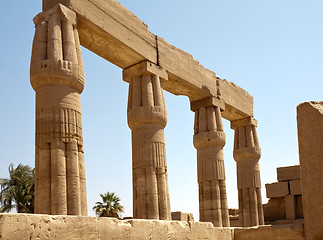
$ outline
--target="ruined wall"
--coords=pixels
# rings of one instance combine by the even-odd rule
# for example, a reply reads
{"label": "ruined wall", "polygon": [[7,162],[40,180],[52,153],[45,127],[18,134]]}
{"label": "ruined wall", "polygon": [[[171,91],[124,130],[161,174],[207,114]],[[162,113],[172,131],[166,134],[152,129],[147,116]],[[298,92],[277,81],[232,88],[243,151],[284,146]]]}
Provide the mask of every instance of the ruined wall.
{"label": "ruined wall", "polygon": [[306,102],[297,106],[297,123],[298,133],[299,155],[301,170],[301,181],[303,197],[305,227],[306,239],[311,240],[319,240],[323,239],[323,193],[322,189],[323,173],[323,101],[317,102]]}
{"label": "ruined wall", "polygon": [[200,222],[169,221],[151,220],[118,220],[114,218],[102,218],[79,216],[64,216],[60,215],[52,216],[48,215],[26,214],[0,214],[0,240],[33,240],[40,239],[45,240],[49,239],[53,240],[62,239],[84,239],[88,240],[113,239],[129,239],[134,240],[153,239],[169,239],[173,240],[177,239],[232,240],[272,240],[276,239],[287,240],[304,240],[302,226],[273,227],[269,226],[265,226],[249,228],[215,228],[212,223]]}
{"label": "ruined wall", "polygon": [[277,168],[277,178],[278,182],[271,183],[266,185],[266,192],[267,198],[271,198],[270,199],[267,204],[264,205],[264,211],[265,221],[290,220],[298,219],[304,217],[303,212],[302,196],[300,174],[300,165],[284,167]]}

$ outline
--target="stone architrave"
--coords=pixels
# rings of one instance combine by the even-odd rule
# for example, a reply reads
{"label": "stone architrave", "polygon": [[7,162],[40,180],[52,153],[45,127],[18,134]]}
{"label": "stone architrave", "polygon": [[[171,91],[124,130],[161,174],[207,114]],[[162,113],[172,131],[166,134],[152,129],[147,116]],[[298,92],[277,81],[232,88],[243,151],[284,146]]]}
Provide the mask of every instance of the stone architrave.
{"label": "stone architrave", "polygon": [[161,80],[167,80],[168,77],[166,71],[148,61],[144,61],[123,71],[123,79],[129,83],[129,90],[128,109],[127,113],[129,126],[132,131],[132,157],[133,191],[133,214],[134,218],[143,219],[150,219],[171,220],[170,202],[169,197],[168,180],[165,143],[164,131],[167,121],[167,116],[163,91]]}
{"label": "stone architrave", "polygon": [[307,240],[318,240],[323,239],[323,192],[322,188],[323,180],[323,101],[317,102],[306,102],[297,106],[297,123],[298,133],[299,155],[301,179],[301,186],[305,226],[305,236]]}
{"label": "stone architrave", "polygon": [[58,4],[48,11],[38,14],[34,19],[36,27],[31,60],[30,75],[31,84],[36,93],[36,127],[35,180],[35,213],[57,215],[87,215],[86,185],[85,178],[82,130],[80,95],[84,87],[84,70],[77,28],[77,18],[75,13],[62,5]]}
{"label": "stone architrave", "polygon": [[195,112],[194,135],[193,139],[194,145],[197,150],[197,164],[199,193],[199,207],[200,221],[207,222],[213,222],[214,226],[219,227],[230,227],[226,193],[225,174],[223,148],[225,144],[225,135],[222,122],[221,110],[224,110],[224,102],[214,97],[210,97],[205,99],[200,100],[191,103],[191,110]]}
{"label": "stone architrave", "polygon": [[249,117],[244,119],[233,121],[231,123],[231,128],[235,130],[234,145],[234,150],[233,154],[234,158],[237,163],[237,180],[239,203],[239,217],[241,225],[245,227],[253,226],[264,225],[264,219],[261,192],[261,184],[260,177],[259,160],[261,155],[261,151],[256,130],[257,122],[254,118]]}

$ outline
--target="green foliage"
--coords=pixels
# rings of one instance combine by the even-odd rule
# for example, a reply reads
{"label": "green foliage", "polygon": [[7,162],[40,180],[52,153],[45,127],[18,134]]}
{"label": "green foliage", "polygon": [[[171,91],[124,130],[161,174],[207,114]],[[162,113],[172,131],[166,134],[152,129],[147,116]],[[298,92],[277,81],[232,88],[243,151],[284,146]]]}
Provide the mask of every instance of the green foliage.
{"label": "green foliage", "polygon": [[120,198],[114,193],[112,193],[108,192],[104,194],[100,194],[101,198],[102,198],[102,202],[96,202],[96,204],[93,208],[95,211],[98,217],[120,217],[120,213],[124,212],[124,208],[121,204],[120,206]]}
{"label": "green foliage", "polygon": [[34,213],[34,172],[32,168],[27,165],[20,164],[15,169],[12,163],[9,166],[9,179],[3,178],[0,179],[1,192],[0,193],[0,213],[6,212],[10,212],[12,208],[16,208],[18,213]]}

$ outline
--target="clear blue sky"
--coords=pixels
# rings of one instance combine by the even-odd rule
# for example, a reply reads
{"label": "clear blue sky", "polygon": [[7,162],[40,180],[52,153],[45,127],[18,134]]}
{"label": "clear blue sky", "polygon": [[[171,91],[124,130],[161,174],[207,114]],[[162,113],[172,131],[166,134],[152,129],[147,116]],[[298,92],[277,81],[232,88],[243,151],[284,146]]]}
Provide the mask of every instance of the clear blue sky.
{"label": "clear blue sky", "polygon": [[[276,181],[276,167],[298,164],[298,155],[296,117],[296,106],[301,102],[313,100],[322,100],[323,78],[323,1],[276,0],[266,1],[247,0],[243,1],[237,0],[228,1],[210,0],[199,1],[179,0],[150,1],[146,0],[122,0],[121,3],[147,23],[152,32],[164,38],[172,44],[192,54],[201,64],[215,72],[217,76],[234,82],[249,92],[254,98],[254,114],[259,123],[258,134],[262,150],[260,162],[264,202],[266,202],[264,184]],[[108,191],[115,191],[121,198],[126,211],[125,216],[132,215],[131,156],[130,130],[126,122],[127,83],[123,82],[121,70],[83,48],[86,82],[85,89],[81,96],[82,104],[84,142],[89,210],[99,199],[99,194]],[[34,33],[33,17],[41,11],[41,0],[21,1],[5,1],[1,3],[0,74],[1,83],[0,104],[0,177],[8,177],[8,165],[23,163],[34,167],[34,136],[35,96],[29,82],[29,69],[32,41]],[[171,204],[172,211],[192,212],[198,220],[198,196],[196,172],[196,151],[192,144],[193,126],[193,114],[189,108],[189,102],[187,97],[165,94],[168,113],[168,124],[165,130]],[[224,153],[227,179],[227,190],[229,207],[237,207],[236,168],[232,155],[233,133],[229,126],[229,122],[225,121],[227,140]],[[89,215],[95,215],[90,209]]]}

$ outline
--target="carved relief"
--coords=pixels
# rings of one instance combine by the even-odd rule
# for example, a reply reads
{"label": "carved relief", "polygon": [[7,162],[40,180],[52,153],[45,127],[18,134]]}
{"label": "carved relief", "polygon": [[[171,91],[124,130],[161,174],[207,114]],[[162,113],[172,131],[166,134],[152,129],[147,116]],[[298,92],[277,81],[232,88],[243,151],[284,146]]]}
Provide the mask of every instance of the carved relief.
{"label": "carved relief", "polygon": [[199,104],[196,102],[191,103],[192,108],[195,112],[194,134],[193,141],[194,145],[197,150],[197,165],[198,173],[199,195],[199,203],[200,221],[213,222],[215,226],[221,227],[224,226],[226,227],[230,225],[228,212],[226,191],[223,149],[225,142],[225,135],[222,122],[221,111],[219,107],[212,104],[205,106],[205,102],[215,102],[212,100],[205,99],[199,100]]}
{"label": "carved relief", "polygon": [[124,80],[129,81],[128,118],[128,124],[132,131],[132,140],[133,194],[134,218],[155,219],[170,220],[171,217],[168,184],[166,155],[164,131],[167,121],[167,116],[163,91],[160,78],[154,71],[147,70],[152,67],[160,71],[157,66],[153,66],[147,62],[144,62],[124,71]]}
{"label": "carved relief", "polygon": [[261,193],[261,187],[259,163],[259,159],[261,155],[261,151],[256,130],[257,121],[250,117],[248,118],[231,122],[231,128],[235,130],[234,147],[234,151],[233,155],[235,160],[237,163],[237,181],[239,201],[239,216],[242,226],[246,227],[253,226],[264,225],[264,220]]}
{"label": "carved relief", "polygon": [[82,59],[76,25],[76,13],[59,4],[49,11],[41,13],[35,17],[36,30],[33,47],[30,71],[31,77],[31,83],[36,93],[36,140],[35,175],[35,213],[71,215],[87,215],[86,191],[84,161],[80,96],[84,86],[84,75]]}

